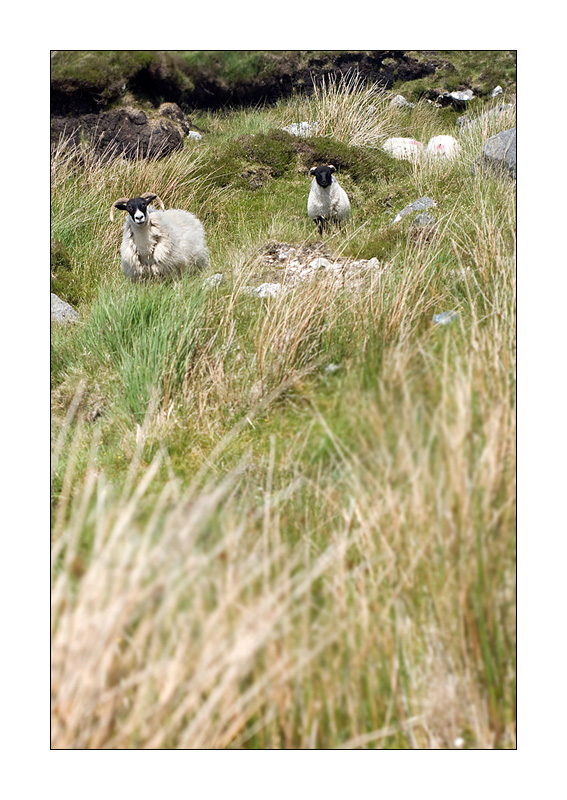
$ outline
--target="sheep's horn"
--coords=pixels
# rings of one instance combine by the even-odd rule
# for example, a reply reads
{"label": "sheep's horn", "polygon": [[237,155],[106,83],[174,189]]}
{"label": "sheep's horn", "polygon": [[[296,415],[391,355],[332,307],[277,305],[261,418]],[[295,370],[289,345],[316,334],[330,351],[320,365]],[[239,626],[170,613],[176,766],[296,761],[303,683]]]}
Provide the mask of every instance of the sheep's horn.
{"label": "sheep's horn", "polygon": [[123,197],[114,202],[111,208],[110,213],[110,220],[114,222],[114,211],[118,204],[124,204],[128,202],[129,198],[125,197]]}
{"label": "sheep's horn", "polygon": [[156,194],[152,192],[148,192],[140,195],[142,198],[147,199],[151,198],[150,202],[153,202],[153,200],[157,200],[161,206],[162,210],[166,210],[163,202],[160,197]]}

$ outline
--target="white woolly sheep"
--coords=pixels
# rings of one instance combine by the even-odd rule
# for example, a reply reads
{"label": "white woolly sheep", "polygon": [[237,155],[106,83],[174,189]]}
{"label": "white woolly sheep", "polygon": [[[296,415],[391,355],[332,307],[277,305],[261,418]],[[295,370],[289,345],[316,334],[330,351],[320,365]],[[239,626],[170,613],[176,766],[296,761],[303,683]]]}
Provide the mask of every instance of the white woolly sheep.
{"label": "white woolly sheep", "polygon": [[428,143],[427,148],[427,154],[430,155],[441,156],[452,159],[456,157],[460,150],[460,146],[457,140],[453,137],[449,135],[440,135],[431,138]]}
{"label": "white woolly sheep", "polygon": [[320,235],[328,223],[332,221],[339,223],[350,218],[350,203],[346,193],[334,175],[335,169],[334,165],[324,165],[311,168],[310,173],[313,177],[307,205],[308,216],[315,221]]}
{"label": "white woolly sheep", "polygon": [[410,160],[419,157],[422,151],[423,144],[415,139],[406,137],[394,137],[388,139],[383,145],[382,149],[387,153],[395,158]]}
{"label": "white woolly sheep", "polygon": [[109,216],[113,222],[115,208],[128,212],[123,231],[123,238],[121,248],[121,264],[123,272],[133,281],[137,281],[150,278],[162,278],[181,275],[183,272],[204,269],[210,264],[204,229],[200,221],[191,213],[185,210],[171,209],[160,211],[149,204],[157,199],[163,210],[164,206],[160,198],[155,193],[144,193],[140,197],[119,199],[113,205]]}

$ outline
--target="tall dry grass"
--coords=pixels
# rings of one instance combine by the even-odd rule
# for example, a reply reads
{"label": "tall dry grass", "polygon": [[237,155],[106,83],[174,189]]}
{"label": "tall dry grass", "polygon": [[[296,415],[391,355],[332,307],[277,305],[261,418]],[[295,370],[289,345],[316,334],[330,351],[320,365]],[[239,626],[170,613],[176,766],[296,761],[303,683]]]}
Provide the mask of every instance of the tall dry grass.
{"label": "tall dry grass", "polygon": [[385,90],[377,82],[367,82],[357,71],[349,71],[338,76],[330,75],[319,80],[313,79],[313,92],[311,96],[299,95],[290,99],[283,109],[283,125],[306,121],[314,128],[319,136],[330,136],[339,141],[358,146],[379,146],[387,137],[395,134],[398,113],[391,105],[393,94]]}

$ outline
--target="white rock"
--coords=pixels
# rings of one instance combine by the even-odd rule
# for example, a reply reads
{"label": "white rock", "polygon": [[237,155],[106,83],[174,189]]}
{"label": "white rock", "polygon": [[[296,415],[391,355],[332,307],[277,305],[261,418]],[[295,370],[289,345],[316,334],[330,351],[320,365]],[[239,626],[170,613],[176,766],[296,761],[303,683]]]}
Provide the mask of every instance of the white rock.
{"label": "white rock", "polygon": [[281,283],[265,283],[253,289],[253,293],[262,298],[266,298],[275,296],[281,289]]}
{"label": "white rock", "polygon": [[208,277],[203,281],[203,285],[208,288],[212,288],[218,285],[223,279],[223,273],[217,273]]}
{"label": "white rock", "polygon": [[404,107],[413,108],[414,104],[407,101],[403,96],[398,94],[391,101],[390,105],[393,107]]}
{"label": "white rock", "polygon": [[202,140],[202,136],[199,132],[190,130],[192,131],[188,131],[187,138],[188,138],[195,141],[199,141]]}
{"label": "white rock", "polygon": [[336,371],[340,369],[340,364],[330,363],[324,368],[324,372],[327,374],[332,374],[336,372]]}
{"label": "white rock", "polygon": [[328,269],[332,266],[331,262],[327,259],[323,257],[318,257],[309,262],[309,267],[315,270],[322,269]]}
{"label": "white rock", "polygon": [[451,92],[448,96],[456,100],[463,101],[467,101],[471,100],[474,96],[473,91],[469,89],[461,91],[455,91]]}
{"label": "white rock", "polygon": [[293,123],[283,128],[283,130],[293,135],[306,137],[316,135],[319,127],[318,121],[312,124],[306,121],[303,121],[299,123]]}

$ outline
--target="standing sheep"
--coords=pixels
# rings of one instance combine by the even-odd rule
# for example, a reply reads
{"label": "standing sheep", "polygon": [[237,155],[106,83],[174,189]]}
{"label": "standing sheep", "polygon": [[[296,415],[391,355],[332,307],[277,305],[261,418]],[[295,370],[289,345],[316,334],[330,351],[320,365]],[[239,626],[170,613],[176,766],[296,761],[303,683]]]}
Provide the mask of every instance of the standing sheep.
{"label": "standing sheep", "polygon": [[133,281],[151,278],[163,278],[171,276],[179,276],[186,271],[205,269],[210,264],[204,229],[200,221],[190,212],[177,209],[158,210],[149,204],[157,199],[164,209],[163,203],[157,194],[145,193],[139,197],[118,199],[113,205],[109,216],[113,222],[115,208],[128,212],[123,231],[123,238],[121,248],[121,264],[123,272]]}
{"label": "standing sheep", "polygon": [[319,233],[322,233],[329,221],[341,222],[350,218],[350,203],[347,195],[333,174],[336,168],[332,165],[323,165],[311,168],[310,173],[313,177],[307,205],[308,216],[316,222]]}

